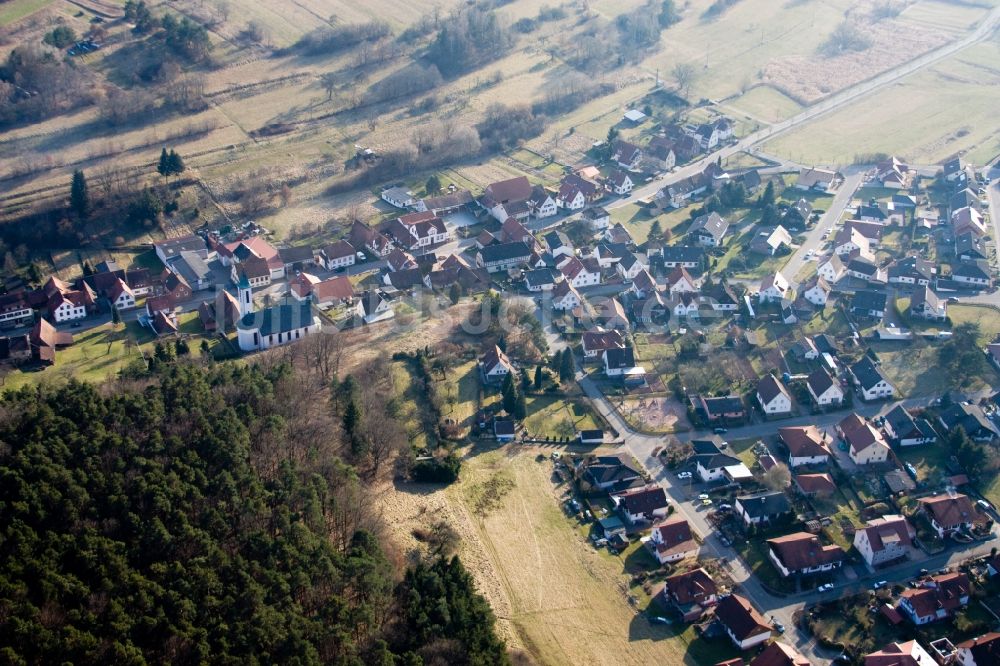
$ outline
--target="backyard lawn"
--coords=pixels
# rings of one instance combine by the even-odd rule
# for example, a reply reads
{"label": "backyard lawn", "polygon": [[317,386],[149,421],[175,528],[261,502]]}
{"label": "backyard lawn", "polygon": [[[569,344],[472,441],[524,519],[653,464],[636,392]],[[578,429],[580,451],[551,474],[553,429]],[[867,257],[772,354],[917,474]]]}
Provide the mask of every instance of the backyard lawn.
{"label": "backyard lawn", "polygon": [[571,437],[581,430],[602,428],[589,407],[583,400],[568,400],[562,396],[543,395],[539,396],[527,396],[527,416],[524,422],[525,430],[534,435],[561,437]]}

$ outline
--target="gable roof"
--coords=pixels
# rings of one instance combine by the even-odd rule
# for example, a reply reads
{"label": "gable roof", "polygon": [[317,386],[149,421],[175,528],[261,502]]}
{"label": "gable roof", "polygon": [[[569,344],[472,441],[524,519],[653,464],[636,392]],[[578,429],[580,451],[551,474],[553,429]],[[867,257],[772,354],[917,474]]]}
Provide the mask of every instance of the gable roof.
{"label": "gable roof", "polygon": [[865,527],[861,528],[867,536],[873,552],[880,552],[886,549],[887,544],[899,543],[908,547],[913,546],[912,538],[916,534],[904,516],[891,514],[867,521]]}
{"label": "gable roof", "polygon": [[479,362],[482,367],[484,373],[488,374],[498,366],[506,368],[508,372],[513,372],[514,368],[509,358],[497,345],[493,345],[480,357]]}
{"label": "gable roof", "polygon": [[592,460],[586,460],[582,463],[583,467],[583,473],[593,485],[605,485],[611,483],[627,483],[641,478],[640,472],[633,467],[625,454],[599,456]]}
{"label": "gable roof", "polygon": [[779,642],[772,642],[750,662],[749,666],[811,666],[811,662],[792,647],[786,644]]}
{"label": "gable roof", "polygon": [[[664,582],[665,588],[671,598],[680,605],[696,603],[717,594],[717,587],[713,579],[704,568],[699,568],[667,577]],[[690,532],[688,528],[688,538],[690,538]]]}
{"label": "gable roof", "polygon": [[794,476],[794,481],[803,493],[809,494],[816,493],[833,493],[837,488],[836,484],[829,473],[811,473],[809,474],[800,474]]}
{"label": "gable roof", "polygon": [[635,515],[651,515],[654,511],[666,508],[668,503],[664,489],[659,486],[651,486],[627,491],[615,496],[618,500],[618,506],[624,509],[627,513]]}
{"label": "gable roof", "polygon": [[821,456],[830,456],[830,451],[825,441],[825,437],[815,425],[803,427],[783,427],[778,429],[778,436],[788,449],[791,457],[802,458]]}
{"label": "gable roof", "polygon": [[772,627],[747,599],[737,594],[731,594],[721,600],[716,609],[716,618],[726,626],[739,641],[761,634],[770,633]]}
{"label": "gable roof", "polygon": [[688,521],[680,517],[673,517],[659,523],[653,528],[653,532],[657,533],[657,540],[656,549],[659,554],[665,556],[688,552],[697,548],[697,543],[692,535]]}
{"label": "gable roof", "polygon": [[842,561],[846,555],[844,551],[839,545],[823,545],[817,536],[806,532],[798,532],[767,540],[767,544],[777,557],[784,565],[786,569],[796,571],[818,566]]}
{"label": "gable roof", "polygon": [[935,662],[924,657],[931,657],[916,640],[911,640],[904,643],[893,642],[880,650],[869,654],[865,656],[864,666],[935,666]]}
{"label": "gable roof", "polygon": [[612,330],[610,331],[587,331],[582,334],[582,342],[583,348],[587,351],[602,351],[607,349],[620,348],[624,349],[626,345],[624,336],[619,330]]}
{"label": "gable roof", "polygon": [[689,229],[689,233],[708,236],[713,238],[715,242],[719,242],[725,235],[729,228],[729,223],[717,213],[713,212],[709,214],[700,216],[693,221]]}
{"label": "gable roof", "polygon": [[881,368],[874,363],[866,354],[857,362],[850,366],[850,371],[861,385],[863,389],[868,390],[876,386],[879,382],[884,381],[890,383]]}
{"label": "gable roof", "polygon": [[925,497],[918,500],[921,506],[933,516],[936,523],[944,529],[952,529],[964,524],[975,522],[978,515],[970,499],[966,495],[959,493],[953,494],[941,494],[929,497]]}
{"label": "gable roof", "polygon": [[808,376],[806,381],[808,386],[815,396],[819,397],[833,386],[835,382],[832,376],[823,368],[819,368],[813,372]]}
{"label": "gable roof", "polygon": [[782,382],[776,378],[773,374],[769,374],[759,381],[757,388],[758,394],[765,405],[769,404],[778,396],[783,395],[791,400],[790,395]]}
{"label": "gable roof", "polygon": [[909,588],[903,591],[901,598],[907,600],[917,617],[935,616],[940,610],[951,612],[963,606],[961,597],[968,597],[970,590],[970,582],[966,573],[956,572],[932,577],[917,588]]}
{"label": "gable roof", "polygon": [[955,644],[955,647],[961,650],[968,650],[977,665],[993,664],[1000,663],[1000,633],[996,632],[989,632],[975,638]]}
{"label": "gable roof", "polygon": [[861,416],[856,413],[852,413],[840,421],[838,425],[845,441],[849,444],[851,452],[856,454],[873,446],[888,447],[881,434],[871,423],[867,418]]}
{"label": "gable roof", "polygon": [[751,518],[761,518],[783,514],[791,511],[791,505],[785,493],[780,491],[770,491],[750,495],[740,496],[736,498],[745,513]]}

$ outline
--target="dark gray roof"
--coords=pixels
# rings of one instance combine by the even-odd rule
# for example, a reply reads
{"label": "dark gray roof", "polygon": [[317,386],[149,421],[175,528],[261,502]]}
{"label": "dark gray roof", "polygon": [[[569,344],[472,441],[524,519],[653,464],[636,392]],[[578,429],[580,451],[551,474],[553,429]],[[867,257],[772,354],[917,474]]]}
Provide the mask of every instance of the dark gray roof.
{"label": "dark gray roof", "polygon": [[885,311],[887,297],[885,292],[863,290],[856,293],[852,299],[851,306],[853,310],[866,312],[873,311]]}
{"label": "dark gray roof", "polygon": [[967,232],[957,236],[955,243],[956,256],[968,256],[974,258],[987,258],[987,252],[981,240],[971,232]]}
{"label": "dark gray roof", "polygon": [[258,328],[260,335],[265,336],[287,332],[312,325],[314,316],[312,312],[311,302],[307,299],[301,302],[276,305],[262,310],[244,315],[238,323],[238,327],[243,330]]}
{"label": "dark gray roof", "polygon": [[549,284],[554,284],[559,272],[551,268],[546,267],[532,270],[525,273],[525,280],[529,286],[537,286]]}
{"label": "dark gray roof", "polygon": [[480,253],[485,263],[489,263],[512,260],[522,258],[526,260],[531,256],[532,252],[531,248],[523,242],[513,242],[493,245],[483,248]]}
{"label": "dark gray roof", "polygon": [[877,385],[880,381],[884,381],[888,382],[888,378],[884,374],[880,367],[876,365],[868,356],[864,356],[861,360],[849,367],[851,372],[863,388],[867,390]]}
{"label": "dark gray roof", "polygon": [[729,224],[726,220],[714,212],[707,215],[703,215],[695,219],[689,229],[689,233],[712,237],[717,242],[723,238],[728,230]]}
{"label": "dark gray roof", "polygon": [[711,470],[741,464],[740,460],[732,456],[721,453],[696,455],[691,459],[697,464],[707,470]]}
{"label": "dark gray roof", "polygon": [[278,249],[279,256],[283,263],[287,265],[298,263],[309,262],[313,260],[313,251],[311,247],[305,246],[297,246]]}
{"label": "dark gray roof", "polygon": [[205,242],[202,238],[196,235],[187,236],[164,240],[155,244],[156,248],[162,251],[166,258],[177,256],[184,251],[189,251],[204,252],[207,250]]}
{"label": "dark gray roof", "polygon": [[985,261],[981,260],[964,262],[952,268],[952,277],[957,276],[981,279],[987,279],[990,277],[989,268]]}
{"label": "dark gray roof", "polygon": [[607,367],[613,369],[621,369],[630,368],[635,366],[634,352],[632,348],[626,348],[624,349],[616,348],[605,350],[607,362]]}
{"label": "dark gray roof", "polygon": [[982,409],[976,405],[954,404],[940,415],[941,422],[950,430],[961,427],[971,436],[980,436],[988,433],[997,434],[997,429],[987,417]]}
{"label": "dark gray roof", "polygon": [[759,518],[783,514],[791,511],[791,506],[786,495],[781,490],[737,497],[737,501],[741,504],[746,514],[753,518]]}
{"label": "dark gray roof", "polygon": [[662,254],[664,261],[668,263],[677,262],[700,262],[704,256],[704,250],[698,247],[682,245],[677,245],[673,246],[664,246],[662,249]]}
{"label": "dark gray roof", "polygon": [[808,376],[807,381],[808,385],[816,396],[820,396],[834,384],[834,380],[825,369],[821,368],[815,371]]}

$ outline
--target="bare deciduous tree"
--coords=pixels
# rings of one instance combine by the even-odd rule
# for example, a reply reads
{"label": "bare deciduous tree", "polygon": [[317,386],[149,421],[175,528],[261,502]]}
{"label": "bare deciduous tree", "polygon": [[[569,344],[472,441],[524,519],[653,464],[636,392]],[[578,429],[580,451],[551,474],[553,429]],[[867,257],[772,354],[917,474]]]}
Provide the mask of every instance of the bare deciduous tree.
{"label": "bare deciduous tree", "polygon": [[691,89],[697,78],[697,68],[693,63],[685,62],[677,62],[672,70],[672,75],[677,85],[678,90],[682,97],[686,98],[690,95]]}

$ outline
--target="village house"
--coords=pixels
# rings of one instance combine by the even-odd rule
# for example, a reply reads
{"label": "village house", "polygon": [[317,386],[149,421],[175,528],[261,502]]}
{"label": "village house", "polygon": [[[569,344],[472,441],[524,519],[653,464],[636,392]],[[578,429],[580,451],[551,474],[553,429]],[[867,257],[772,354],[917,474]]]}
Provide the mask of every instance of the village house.
{"label": "village house", "polygon": [[805,427],[785,427],[777,429],[779,438],[789,452],[789,467],[793,468],[805,465],[821,465],[827,463],[831,454],[827,441],[827,436],[815,426],[810,425]]}
{"label": "village house", "polygon": [[[717,448],[712,449],[707,447],[700,452],[696,447],[696,453],[691,459],[695,464],[695,469],[698,476],[705,483],[718,480],[726,477],[727,468],[744,465],[739,459],[723,453]],[[712,444],[707,441],[703,444]]]}
{"label": "village house", "polygon": [[736,395],[709,397],[705,397],[701,395],[696,395],[691,398],[692,407],[709,423],[723,422],[730,423],[742,422],[746,416],[745,407],[740,397]]}
{"label": "village house", "polygon": [[604,351],[611,349],[625,349],[626,345],[624,336],[620,331],[614,330],[607,331],[601,330],[595,331],[587,331],[582,334],[582,346],[585,359],[594,359],[602,356]]}
{"label": "village house", "polygon": [[80,284],[79,290],[52,275],[40,290],[45,296],[45,307],[51,320],[55,323],[59,323],[83,318],[97,312],[97,293],[85,282]]}
{"label": "village house", "polygon": [[499,384],[510,374],[516,370],[509,358],[497,345],[493,345],[479,358],[478,365],[481,377],[483,382],[489,384]]}
{"label": "village house", "polygon": [[353,265],[356,263],[356,250],[347,240],[340,240],[322,248],[319,252],[319,262],[328,271]]}
{"label": "village house", "polygon": [[938,421],[947,433],[961,427],[972,440],[985,442],[992,440],[998,436],[997,428],[987,416],[983,408],[978,405],[961,403],[951,405],[939,415]]}
{"label": "village house", "polygon": [[918,257],[911,256],[895,262],[887,268],[888,283],[893,284],[899,284],[923,286],[929,285],[936,273],[936,269],[933,263]]}
{"label": "village house", "polygon": [[429,248],[446,242],[452,237],[443,220],[429,211],[406,214],[390,221],[383,227],[383,231],[405,249],[412,251],[423,248]]}
{"label": "village house", "polygon": [[969,531],[979,519],[977,511],[968,496],[958,493],[946,493],[918,499],[921,508],[930,521],[932,527],[940,538],[962,531]]}
{"label": "village house", "polygon": [[661,253],[663,267],[672,269],[679,267],[689,269],[696,269],[700,268],[704,260],[705,254],[704,250],[698,247],[682,245],[677,246],[667,246],[662,248]]}
{"label": "village house", "polygon": [[762,379],[758,384],[756,395],[758,402],[766,415],[771,416],[780,416],[789,415],[792,410],[792,401],[791,396],[784,384],[771,373]]}
{"label": "village house", "polygon": [[781,225],[788,229],[796,232],[805,230],[808,226],[812,213],[813,209],[812,205],[804,198],[800,199],[786,208],[781,218]]}
{"label": "village house", "polygon": [[676,165],[676,155],[674,151],[674,142],[666,137],[654,136],[648,143],[643,152],[643,160],[646,167],[651,170],[664,172],[669,171]]}
{"label": "village house", "polygon": [[396,186],[382,190],[381,195],[382,200],[397,208],[406,209],[414,206],[417,201],[412,191],[405,188]]}
{"label": "village house", "polygon": [[587,203],[587,198],[577,185],[563,181],[556,195],[555,200],[557,208],[568,210],[570,211],[583,209]]}
{"label": "village house", "polygon": [[692,199],[706,192],[709,187],[709,183],[701,174],[697,174],[673,183],[664,188],[661,192],[662,198],[666,200],[671,208],[682,208]]}
{"label": "village house", "polygon": [[629,193],[633,190],[634,184],[630,176],[626,173],[620,170],[615,169],[609,173],[605,181],[606,186],[608,190],[617,195],[625,195]]}
{"label": "village house", "polygon": [[648,269],[648,260],[643,255],[639,255],[629,252],[623,256],[616,266],[616,270],[623,280],[628,281],[633,280],[640,272]]}
{"label": "village house", "polygon": [[733,289],[726,282],[720,282],[712,285],[709,289],[705,290],[705,285],[703,285],[703,291],[705,291],[705,296],[714,311],[718,311],[733,312],[739,309],[739,301]]}
{"label": "village house", "polygon": [[271,280],[285,278],[285,266],[277,249],[261,236],[254,236],[234,242],[216,245],[217,254],[223,266],[227,267],[248,264],[254,267],[250,270],[255,274],[262,272],[259,266],[266,266],[267,272],[267,285]]}
{"label": "village house", "polygon": [[774,229],[765,229],[760,231],[751,242],[749,248],[751,252],[768,256],[774,256],[780,251],[788,249],[792,243],[792,237],[786,228],[778,224]]}
{"label": "village house", "polygon": [[40,318],[35,323],[27,336],[27,345],[14,343],[15,347],[14,351],[21,360],[25,360],[29,357],[48,366],[54,364],[56,360],[56,350],[73,344],[74,340],[72,333],[58,331],[55,327],[46,320]]}
{"label": "village house", "polygon": [[842,548],[836,545],[823,545],[817,536],[806,532],[799,532],[767,540],[769,558],[784,578],[793,575],[803,575],[831,571],[841,566],[846,555]]}
{"label": "village house", "polygon": [[875,652],[870,653],[864,657],[864,666],[935,666],[936,663],[924,648],[915,640],[911,640],[904,643],[894,642]]}
{"label": "village house", "polygon": [[373,229],[364,223],[356,220],[352,225],[349,237],[349,241],[354,248],[364,248],[370,252],[378,258],[385,258],[393,249],[392,242],[383,234]]}
{"label": "village house", "polygon": [[689,227],[688,234],[698,245],[713,247],[719,247],[723,245],[725,237],[729,229],[729,223],[723,218],[714,212],[696,218]]}
{"label": "village house", "polygon": [[864,527],[856,531],[853,542],[854,547],[862,556],[868,566],[872,568],[910,556],[916,532],[903,515],[890,514],[885,516],[867,521]]}
{"label": "village house", "polygon": [[914,290],[911,296],[909,312],[912,317],[928,320],[937,321],[944,321],[947,317],[947,300],[939,297],[927,286],[923,286]]}
{"label": "village house", "polygon": [[649,538],[648,545],[654,556],[661,565],[685,559],[698,557],[699,545],[695,539],[686,520],[676,516],[660,522],[654,525]]}
{"label": "village house", "polygon": [[585,221],[591,231],[603,231],[609,228],[610,224],[610,213],[602,207],[598,206],[593,206],[583,210],[580,215],[581,219]]}
{"label": "village house", "polygon": [[154,247],[156,254],[165,266],[172,259],[180,256],[181,252],[194,252],[199,254],[201,258],[207,260],[210,254],[204,239],[199,236],[193,234],[169,239],[155,243]]}
{"label": "village house", "polygon": [[917,626],[952,617],[960,609],[969,604],[971,584],[966,573],[957,572],[933,576],[921,582],[918,588],[908,588],[902,592],[898,608]]}
{"label": "village house", "polygon": [[829,473],[808,473],[795,475],[793,481],[795,485],[804,496],[825,496],[833,494],[838,489],[832,477]]}
{"label": "village house", "polygon": [[417,201],[413,208],[418,212],[424,212],[429,211],[435,215],[439,216],[455,212],[464,207],[474,202],[474,198],[471,192],[466,189],[458,190],[460,189],[449,187],[450,191],[446,193],[433,197],[428,197]]}
{"label": "village house", "polygon": [[638,169],[642,161],[642,150],[637,146],[624,140],[616,140],[612,142],[611,151],[611,161],[615,163],[623,169],[634,171]]}
{"label": "village house", "polygon": [[557,230],[553,230],[544,235],[544,240],[549,252],[554,258],[574,256],[574,247],[565,233]]}
{"label": "village house", "polygon": [[895,388],[885,375],[880,366],[875,364],[867,354],[857,362],[850,366],[849,370],[855,384],[861,391],[863,399],[870,401],[894,397]]}
{"label": "village house", "polygon": [[632,489],[611,496],[611,500],[627,521],[633,524],[652,522],[667,515],[668,509],[668,502],[664,489],[656,484],[642,488]]}
{"label": "village house", "polygon": [[532,215],[539,218],[555,215],[557,211],[555,199],[539,186],[532,186],[525,175],[493,183],[487,186],[478,201],[480,206],[501,223],[511,217],[522,221]]}
{"label": "village house", "polygon": [[630,458],[624,454],[588,457],[581,461],[576,468],[577,476],[581,478],[591,487],[602,491],[615,492],[623,491],[629,488],[643,485],[642,475],[632,464]]}
{"label": "village house", "polygon": [[525,272],[524,277],[526,289],[530,292],[535,292],[552,291],[556,284],[562,277],[558,271],[550,268],[539,268]]}
{"label": "village house", "polygon": [[887,461],[890,450],[881,433],[867,418],[861,416],[856,413],[852,413],[838,423],[837,428],[839,434],[848,446],[848,453],[851,460],[859,466],[882,463]]}
{"label": "village house", "polygon": [[904,447],[936,442],[937,434],[928,422],[922,418],[914,418],[902,405],[898,405],[884,416],[884,428],[887,435],[898,445]]}
{"label": "village house", "polygon": [[491,273],[503,271],[525,264],[529,261],[532,255],[532,250],[526,243],[518,241],[498,244],[483,248],[476,255],[477,265]]}
{"label": "village house", "polygon": [[575,256],[569,256],[558,263],[557,266],[562,275],[576,288],[597,285],[601,283],[601,272],[599,264],[595,259],[589,257],[582,259]]}
{"label": "village house", "polygon": [[955,237],[955,253],[959,260],[966,262],[975,262],[989,259],[989,253],[982,239],[969,232],[960,234]]}
{"label": "village house", "polygon": [[824,368],[820,368],[809,374],[806,380],[806,385],[810,395],[816,405],[820,407],[837,406],[843,403],[844,394],[843,390],[837,381]]}
{"label": "village house", "polygon": [[769,491],[750,495],[737,496],[733,509],[736,516],[740,518],[745,527],[768,525],[781,521],[789,515],[792,510],[790,502],[784,492],[778,491]]}
{"label": "village house", "polygon": [[955,663],[961,666],[988,666],[1000,663],[1000,632],[989,632],[983,635],[955,644],[957,652]]}
{"label": "village house", "polygon": [[846,273],[846,267],[838,254],[832,254],[829,258],[817,267],[817,274],[830,284],[836,284]]}
{"label": "village house", "polygon": [[602,359],[606,376],[611,377],[623,377],[635,374],[644,374],[644,370],[636,366],[633,348],[628,347],[623,349],[618,348],[608,349],[602,353]]}
{"label": "village house", "polygon": [[979,260],[975,261],[963,262],[957,265],[952,267],[951,278],[953,281],[973,288],[988,289],[992,287],[993,283],[989,266],[985,260]]}
{"label": "village house", "polygon": [[789,282],[779,271],[768,275],[763,278],[760,285],[759,294],[759,298],[762,303],[767,302],[779,302],[783,299],[787,298],[791,293],[791,286]]}
{"label": "village house", "polygon": [[981,213],[975,207],[967,206],[953,211],[950,218],[952,226],[953,232],[956,236],[963,233],[971,233],[980,238],[989,235],[989,229]]}
{"label": "village house", "polygon": [[635,246],[635,242],[630,232],[620,223],[616,223],[604,232],[603,238],[607,243],[615,245],[622,245],[627,247],[631,247]]}
{"label": "village house", "polygon": [[553,309],[561,311],[570,311],[579,306],[584,302],[580,294],[570,281],[566,280],[560,280],[552,290],[552,299],[551,304]]}
{"label": "village house", "polygon": [[773,628],[748,600],[737,594],[731,594],[724,597],[718,602],[715,615],[721,626],[736,647],[741,650],[748,650],[769,640],[772,634]]}
{"label": "village house", "polygon": [[715,605],[717,601],[718,589],[713,579],[704,568],[698,568],[686,572],[675,574],[666,578],[661,592],[663,600],[667,606],[675,609],[681,615],[683,622],[694,622],[700,619],[707,609]]}
{"label": "village house", "polygon": [[516,434],[516,425],[514,421],[510,419],[493,418],[493,431],[495,439],[499,443],[508,443],[514,441]]}
{"label": "village house", "polygon": [[800,171],[795,187],[799,189],[826,193],[830,193],[835,190],[841,179],[837,173],[832,171],[816,168],[805,168]]}
{"label": "village house", "polygon": [[377,289],[372,289],[359,294],[356,300],[355,307],[355,316],[359,317],[365,324],[370,324],[392,318],[395,314],[388,299],[383,292]]}

